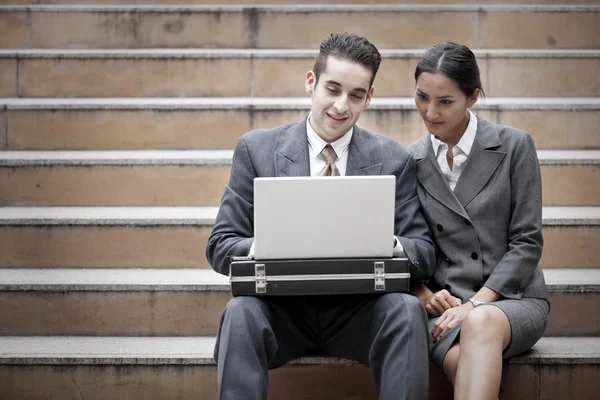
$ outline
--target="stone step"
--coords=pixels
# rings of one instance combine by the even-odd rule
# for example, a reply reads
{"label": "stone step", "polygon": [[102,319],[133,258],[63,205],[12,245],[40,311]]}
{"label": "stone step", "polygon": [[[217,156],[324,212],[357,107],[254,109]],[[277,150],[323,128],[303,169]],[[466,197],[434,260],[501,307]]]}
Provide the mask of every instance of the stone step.
{"label": "stone step", "polygon": [[[205,248],[218,208],[214,207],[2,207],[0,211],[0,266],[11,268],[46,268],[50,267],[81,268],[129,268],[134,267],[167,268],[208,267],[205,255]],[[543,207],[544,251],[540,264],[546,268],[594,268],[600,265],[600,207]]]}
{"label": "stone step", "polygon": [[[308,97],[290,98],[142,98],[38,99],[0,98],[0,150],[103,150],[160,149],[232,149],[240,135],[252,129],[276,126],[303,119],[311,107]],[[600,125],[600,98],[500,98],[488,97],[476,104],[475,111],[488,120],[517,127],[531,133],[539,149],[600,149],[600,135],[594,134]],[[413,97],[383,98],[376,95],[369,108],[362,114],[359,124],[363,128],[389,136],[406,145],[418,140],[425,132],[424,125],[415,107]]]}
{"label": "stone step", "polygon": [[[216,388],[216,366],[211,357],[215,339],[206,337],[65,337],[0,337],[0,380],[3,384],[3,394],[12,400],[38,398],[40,392],[51,398],[99,400],[120,398],[149,400],[170,398],[187,399],[214,399]],[[595,398],[600,389],[600,382],[597,378],[600,364],[600,337],[562,338],[548,337],[540,340],[532,350],[510,360],[505,391],[499,399],[522,400],[562,399],[579,400]],[[365,367],[344,359],[325,357],[308,357],[291,362],[285,366],[270,372],[270,399],[377,399],[369,370]],[[436,368],[431,367],[430,388],[430,400],[450,400],[447,382]]]}
{"label": "stone step", "polygon": [[[140,4],[172,4],[176,5],[187,4],[215,4],[215,0],[0,0],[0,4],[9,4],[13,5],[20,4],[24,5],[61,4],[121,4],[125,5]],[[301,4],[411,4],[480,4],[484,5],[489,4],[519,4],[523,0],[382,0],[378,1],[372,0],[367,1],[361,0],[303,0]],[[258,5],[265,4],[298,4],[298,0],[228,0],[227,4],[240,4],[249,5],[254,4]],[[532,4],[596,4],[598,0],[528,0],[527,3]]]}
{"label": "stone step", "polygon": [[0,32],[0,47],[64,48],[153,48],[157,47],[294,48],[316,48],[330,32],[345,31],[351,26],[359,34],[365,35],[380,48],[426,47],[443,40],[449,40],[477,48],[600,48],[600,5],[414,5],[396,4],[392,5],[248,5],[144,6],[136,5],[114,6],[77,5],[69,6],[38,5],[24,6],[2,6],[0,13],[3,28]]}
{"label": "stone step", "polygon": [[[189,150],[139,150],[127,151],[0,151],[0,206],[219,206],[226,182],[229,178],[232,151],[226,150],[199,151]],[[565,205],[600,206],[600,150],[576,151],[539,150],[538,155],[541,163],[544,205],[552,206]]]}
{"label": "stone step", "polygon": [[[55,335],[114,336],[180,336],[215,335],[222,311],[230,297],[230,289],[227,277],[206,269],[0,269],[0,318],[3,322],[0,328],[0,336]],[[545,336],[600,336],[600,315],[595,311],[600,299],[600,269],[544,269],[552,308]]]}
{"label": "stone step", "polygon": [[217,207],[52,207],[48,208],[26,207],[0,208],[0,250],[0,267],[83,267],[87,268],[106,267],[130,268],[141,267],[181,268],[190,267],[208,268],[205,253],[206,244],[217,212]]}
{"label": "stone step", "polygon": [[[304,96],[304,75],[313,67],[318,51],[302,49],[114,49],[107,50],[58,49],[0,49],[0,96],[14,97],[235,97]],[[575,49],[477,49],[475,53],[479,62],[484,90],[488,96],[501,97],[533,96],[538,97],[587,97],[600,96],[600,80],[595,72],[600,70],[600,49]],[[414,95],[414,71],[424,49],[391,49],[382,51],[383,62],[375,82],[375,95],[382,97]],[[597,13],[583,13],[581,20],[595,14],[600,27],[600,5]],[[421,46],[425,48],[436,42],[429,41]],[[69,31],[69,38],[78,37]],[[595,34],[600,39],[600,28]],[[437,14],[426,17],[433,20]],[[83,22],[76,26],[89,26]],[[114,15],[102,12],[101,16]],[[150,13],[155,17],[161,13]]]}

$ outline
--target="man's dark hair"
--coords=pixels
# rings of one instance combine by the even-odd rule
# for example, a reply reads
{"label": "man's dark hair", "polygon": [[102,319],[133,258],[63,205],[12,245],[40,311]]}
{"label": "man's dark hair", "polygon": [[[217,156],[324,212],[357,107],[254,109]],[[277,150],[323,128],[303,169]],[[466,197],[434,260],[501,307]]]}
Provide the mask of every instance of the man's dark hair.
{"label": "man's dark hair", "polygon": [[471,50],[466,46],[457,44],[452,42],[442,42],[436,44],[425,52],[417,65],[414,76],[416,82],[421,74],[425,72],[434,73],[440,72],[456,83],[462,93],[469,98],[475,91],[475,89],[480,89],[482,95],[484,94],[480,77],[480,73],[475,56]]}
{"label": "man's dark hair", "polygon": [[313,68],[317,84],[320,76],[325,70],[329,56],[342,60],[358,63],[371,70],[373,74],[371,80],[370,85],[372,85],[381,62],[381,56],[376,47],[365,38],[351,33],[333,33],[321,43],[319,54]]}

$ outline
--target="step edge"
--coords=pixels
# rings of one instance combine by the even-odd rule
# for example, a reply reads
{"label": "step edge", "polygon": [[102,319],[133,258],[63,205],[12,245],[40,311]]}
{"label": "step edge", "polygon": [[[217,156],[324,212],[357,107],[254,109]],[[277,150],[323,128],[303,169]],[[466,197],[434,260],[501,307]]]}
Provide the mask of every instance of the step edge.
{"label": "step edge", "polygon": [[[0,365],[38,364],[53,365],[210,365],[215,365],[212,355],[212,351],[208,350],[183,353],[179,349],[174,356],[171,351],[164,355],[139,355],[131,354],[131,349],[129,355],[100,354],[78,354],[70,356],[60,356],[44,354],[36,357],[29,354],[0,354]],[[600,365],[600,337],[542,337],[532,350],[511,359],[509,363],[520,364],[547,365]],[[25,344],[32,339],[43,344],[44,339],[49,338],[55,352],[59,351],[59,345],[69,348],[76,341],[82,337],[69,336],[56,340],[56,337],[0,337],[0,342]],[[356,362],[341,358],[322,356],[300,358],[287,364],[294,365],[327,364],[356,364]],[[195,338],[203,349],[212,349],[216,338],[202,337],[196,337],[187,342],[193,344]],[[158,347],[161,343],[181,341],[182,337],[172,338],[162,337],[152,341],[154,345],[153,353],[161,353]],[[94,337],[93,343],[123,343],[122,337]],[[580,345],[573,354],[564,354],[565,343]],[[129,337],[127,343],[134,343],[136,339]],[[585,355],[583,350],[586,346],[592,348],[585,348]]]}

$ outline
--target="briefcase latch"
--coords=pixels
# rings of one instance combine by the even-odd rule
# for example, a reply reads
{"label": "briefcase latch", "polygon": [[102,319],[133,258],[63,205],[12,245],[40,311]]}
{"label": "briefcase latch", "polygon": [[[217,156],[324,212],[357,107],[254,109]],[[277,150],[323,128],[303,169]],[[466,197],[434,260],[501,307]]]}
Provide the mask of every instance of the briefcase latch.
{"label": "briefcase latch", "polygon": [[264,293],[266,293],[266,283],[265,264],[255,264],[255,290],[257,294]]}
{"label": "briefcase latch", "polygon": [[384,268],[385,263],[383,262],[375,262],[374,265],[374,273],[375,291],[381,291],[385,290],[385,266]]}

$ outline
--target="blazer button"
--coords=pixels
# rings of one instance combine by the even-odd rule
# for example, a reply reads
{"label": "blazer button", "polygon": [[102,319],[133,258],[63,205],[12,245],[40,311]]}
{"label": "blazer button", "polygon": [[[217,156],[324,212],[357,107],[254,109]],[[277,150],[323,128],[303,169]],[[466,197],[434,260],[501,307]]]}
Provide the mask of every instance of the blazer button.
{"label": "blazer button", "polygon": [[515,294],[515,295],[519,293],[519,291],[517,290],[513,290],[513,294]]}
{"label": "blazer button", "polygon": [[451,262],[452,261],[448,258],[445,258],[445,260],[449,265]]}
{"label": "blazer button", "polygon": [[443,226],[441,224],[437,224],[436,227],[438,230],[439,231],[443,231]]}
{"label": "blazer button", "polygon": [[450,291],[451,287],[449,284],[447,284],[443,287],[447,290]]}
{"label": "blazer button", "polygon": [[472,224],[469,220],[465,218],[464,221],[464,222],[467,226],[471,226]]}
{"label": "blazer button", "polygon": [[471,254],[471,258],[474,260],[477,260],[478,258],[478,254],[474,252]]}

